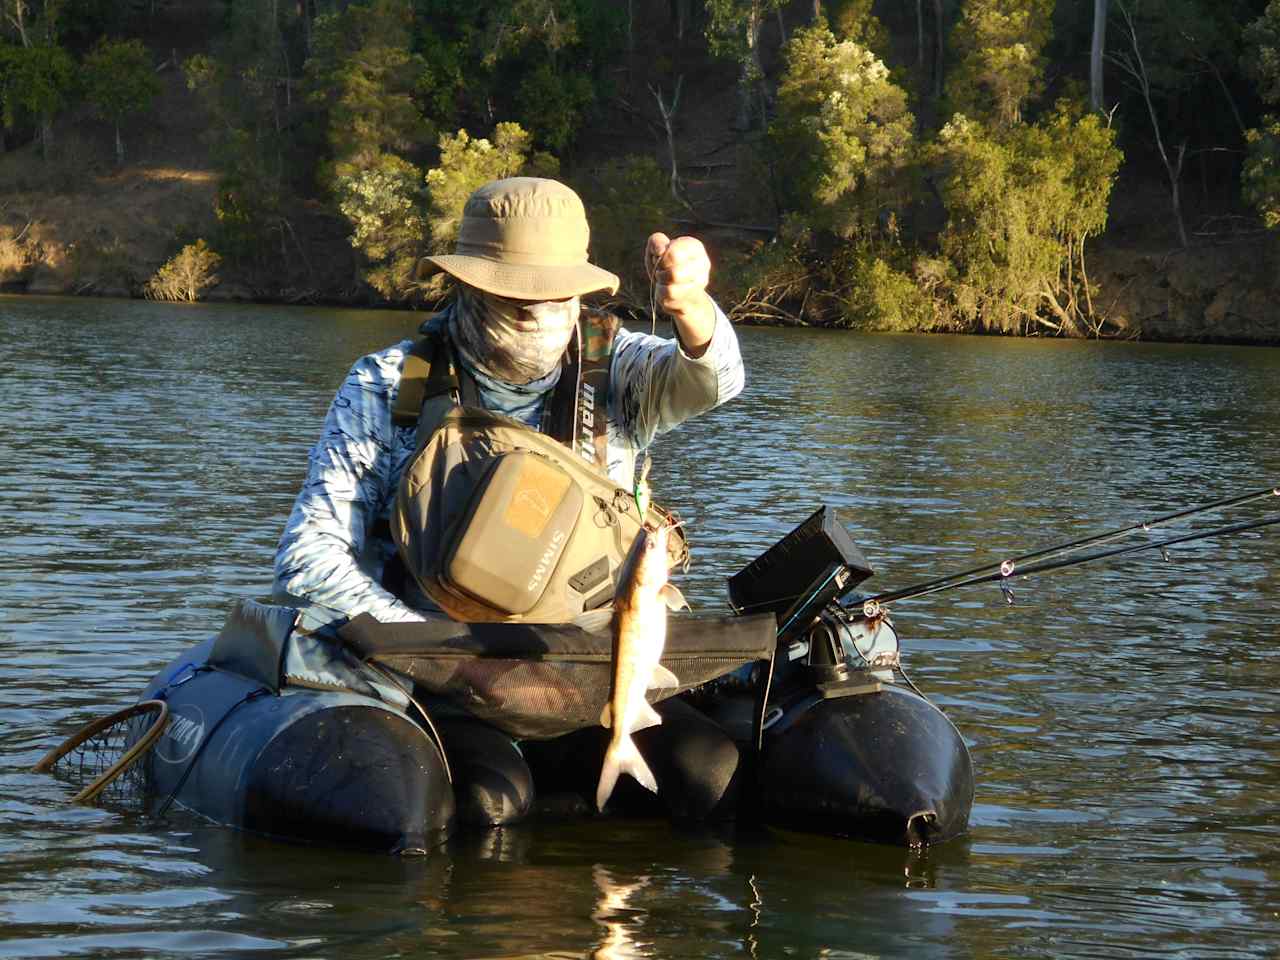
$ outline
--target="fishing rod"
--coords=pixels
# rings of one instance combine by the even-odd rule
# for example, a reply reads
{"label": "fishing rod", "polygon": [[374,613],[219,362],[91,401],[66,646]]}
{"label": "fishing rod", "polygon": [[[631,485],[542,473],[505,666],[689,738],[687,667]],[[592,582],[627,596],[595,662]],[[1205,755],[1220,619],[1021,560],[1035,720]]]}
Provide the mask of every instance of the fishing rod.
{"label": "fishing rod", "polygon": [[1158,549],[1167,560],[1167,548],[1179,544],[1280,524],[1280,513],[1262,518],[1157,541],[1116,548],[1054,561],[1046,561],[1021,568],[1008,562],[997,571],[960,580],[948,577],[946,582],[926,588],[922,587],[908,588],[867,598],[862,601],[866,615],[873,616],[880,612],[884,604],[895,601],[914,599],[934,593],[984,583],[999,582],[1008,602],[1014,602],[1007,580],[1016,576],[1026,576],[1137,552]]}
{"label": "fishing rod", "polygon": [[[1140,532],[1146,532],[1171,522],[1230,507],[1242,505],[1274,496],[1280,498],[1280,486],[1273,486],[1194,507],[1185,508],[1114,530],[1108,531],[979,566],[897,590],[865,598],[864,603],[871,606],[912,599],[947,590],[981,583],[1007,581],[1011,576],[1037,573],[1147,549],[1160,549],[1163,553],[1168,546],[1269,525],[1280,522],[1280,515],[1260,521],[1251,521],[1165,540],[1072,557],[1088,547],[1101,547]],[[1030,566],[1031,561],[1041,561]]]}

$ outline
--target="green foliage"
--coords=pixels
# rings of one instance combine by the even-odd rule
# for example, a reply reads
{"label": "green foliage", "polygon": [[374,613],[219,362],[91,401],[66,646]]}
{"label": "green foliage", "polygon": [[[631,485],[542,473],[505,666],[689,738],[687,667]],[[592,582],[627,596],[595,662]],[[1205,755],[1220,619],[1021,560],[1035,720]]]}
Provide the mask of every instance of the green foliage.
{"label": "green foliage", "polygon": [[510,97],[510,112],[540,146],[559,152],[570,148],[591,108],[608,85],[606,67],[620,47],[621,23],[619,7],[604,0],[503,0],[492,5],[486,33],[489,42],[480,62],[493,72],[494,90],[502,97]]}
{"label": "green foliage", "polygon": [[146,109],[160,90],[160,84],[152,68],[150,54],[140,40],[113,41],[104,39],[86,58],[84,64],[84,78],[87,98],[102,118],[117,126],[117,160],[123,162],[123,146],[119,138],[119,126],[128,116]]}
{"label": "green foliage", "polygon": [[1259,95],[1267,104],[1280,104],[1280,0],[1271,0],[1262,15],[1244,30],[1243,39],[1245,47],[1242,66],[1257,85]]}
{"label": "green foliage", "polygon": [[582,124],[585,112],[594,101],[596,94],[590,79],[581,73],[557,72],[549,62],[544,62],[533,69],[521,85],[516,100],[518,114],[535,134],[540,143],[557,152],[568,149]]}
{"label": "green foliage", "polygon": [[[270,234],[281,227],[281,210],[284,203],[279,181],[265,168],[244,131],[230,131],[222,144],[230,155],[223,163],[214,202],[214,211],[218,225],[216,240],[219,248],[238,261],[256,265],[263,262],[270,247]],[[244,147],[237,156],[232,153],[237,142]]]}
{"label": "green foliage", "polygon": [[911,276],[896,267],[867,244],[850,244],[843,249],[837,274],[842,282],[839,291],[843,325],[864,329],[903,332],[927,329],[931,324],[933,309],[930,299]]}
{"label": "green foliage", "polygon": [[1038,93],[1042,85],[1044,65],[1042,54],[1050,38],[1054,0],[967,0],[961,10],[961,16],[951,34],[950,44],[958,63],[947,79],[947,93],[953,109],[970,117],[1007,126],[1021,120],[1023,106]]}
{"label": "green foliage", "polygon": [[374,0],[366,5],[352,4],[339,14],[322,15],[314,25],[313,52],[305,67],[309,100],[323,111],[332,157],[331,168],[326,178],[331,188],[354,173],[377,165],[385,152],[411,152],[429,140],[432,130],[414,98],[425,64],[409,50],[412,37],[412,7],[406,0]]}
{"label": "green foliage", "polygon": [[492,65],[501,59],[521,52],[530,45],[542,47],[550,56],[555,57],[579,43],[581,39],[573,3],[562,0],[508,0],[494,5],[489,31],[489,49],[485,56],[486,62]]}
{"label": "green foliage", "polygon": [[1121,160],[1112,132],[1094,115],[1083,116],[1065,104],[1035,126],[1019,125],[1001,132],[958,115],[945,125],[929,155],[942,172],[940,186],[950,218],[939,243],[948,264],[946,286],[953,311],[964,324],[1002,332],[1025,332],[1041,325],[1083,333],[1082,318],[1091,319],[1089,292],[1082,277],[1084,240],[1104,229],[1111,185]]}
{"label": "green foliage", "polygon": [[758,38],[757,34],[764,17],[783,5],[784,0],[706,0],[707,22],[706,34],[710,50],[714,55],[741,62],[754,62],[754,53]]}
{"label": "green foliage", "polygon": [[1262,127],[1250,130],[1247,135],[1248,154],[1243,173],[1243,190],[1245,199],[1257,209],[1266,227],[1280,230],[1280,118],[1270,116],[1265,118]]}
{"label": "green foliage", "polygon": [[398,299],[408,290],[425,226],[422,210],[424,195],[421,172],[409,162],[390,154],[384,154],[376,164],[341,176],[338,185],[340,211],[354,227],[350,242],[374,265],[367,278],[371,285],[388,299]]}
{"label": "green foliage", "polygon": [[839,40],[849,40],[870,50],[882,60],[888,56],[890,39],[887,31],[880,20],[872,14],[873,0],[836,0],[827,3],[828,19],[833,33]]}
{"label": "green foliage", "polygon": [[149,299],[180,302],[196,302],[207,288],[218,283],[219,279],[215,273],[222,258],[201,239],[186,246],[177,254],[163,265],[145,286],[144,291]]}
{"label": "green foliage", "polygon": [[[1256,208],[1268,229],[1280,229],[1280,118],[1266,115],[1260,127],[1248,131],[1246,135],[1248,155],[1242,173],[1244,198]],[[1245,30],[1244,39],[1246,44],[1245,67],[1258,86],[1260,97],[1270,105],[1280,104],[1280,0],[1271,0],[1264,13]]]}
{"label": "green foliage", "polygon": [[906,198],[907,183],[904,173],[912,153],[914,119],[907,109],[906,93],[889,79],[888,69],[872,52],[852,41],[837,41],[824,22],[796,32],[786,48],[786,66],[778,92],[777,116],[768,133],[786,208],[805,214],[815,228],[828,230],[840,236],[868,235],[876,226],[882,211],[898,207]]}
{"label": "green foliage", "polygon": [[440,163],[425,175],[428,193],[427,216],[429,253],[444,253],[452,250],[466,200],[475,189],[493,180],[519,175],[556,176],[559,163],[545,154],[531,153],[531,137],[518,123],[497,124],[491,139],[470,137],[465,130],[440,137]]}
{"label": "green foliage", "polygon": [[36,117],[50,118],[68,103],[75,89],[76,69],[70,54],[60,47],[43,45],[28,47],[11,47],[7,54],[8,76],[6,88],[14,106],[20,107]]}
{"label": "green foliage", "polygon": [[594,262],[618,273],[623,282],[623,294],[647,305],[648,297],[643,255],[648,236],[655,231],[667,229],[678,207],[670,191],[669,177],[650,156],[628,156],[607,160],[579,188],[588,212],[591,229],[591,257]]}
{"label": "green foliage", "polygon": [[411,50],[422,65],[419,78],[418,97],[426,114],[442,129],[455,129],[460,125],[468,100],[485,101],[490,94],[491,70],[481,65],[485,43],[484,7],[473,0],[416,0]]}

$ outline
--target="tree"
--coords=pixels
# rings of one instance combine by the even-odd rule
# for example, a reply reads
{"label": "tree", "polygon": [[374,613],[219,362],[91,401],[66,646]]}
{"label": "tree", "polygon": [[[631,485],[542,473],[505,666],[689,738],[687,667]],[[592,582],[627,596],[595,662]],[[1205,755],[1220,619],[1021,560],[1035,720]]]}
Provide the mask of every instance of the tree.
{"label": "tree", "polygon": [[428,141],[432,130],[414,98],[424,63],[410,50],[412,35],[412,10],[407,0],[373,0],[368,5],[352,4],[342,13],[323,16],[316,21],[313,34],[313,55],[305,66],[310,102],[323,111],[332,160],[324,178],[333,190],[341,179],[378,165],[384,153],[408,153]]}
{"label": "tree", "polygon": [[364,278],[387,299],[397,299],[411,288],[413,271],[425,229],[423,207],[425,196],[421,172],[410,163],[391,154],[383,154],[375,164],[353,172],[339,180],[339,209],[354,228],[349,241],[371,265]]}
{"label": "tree", "polygon": [[151,65],[151,56],[140,40],[114,41],[103,39],[84,61],[84,72],[87,98],[102,118],[114,124],[117,163],[124,164],[124,148],[121,132],[121,124],[128,116],[145,110],[160,90],[160,84]]}
{"label": "tree", "polygon": [[488,48],[481,62],[494,72],[495,86],[515,91],[511,112],[539,145],[560,153],[569,148],[605,82],[601,68],[616,56],[625,40],[625,12],[619,4],[605,0],[503,0],[492,5],[487,30]]}
{"label": "tree", "polygon": [[40,121],[42,152],[47,159],[53,140],[53,119],[57,113],[69,100],[75,85],[75,65],[70,55],[59,46],[37,45],[11,49],[7,58],[9,65],[9,79],[7,85],[12,103],[23,108]]}
{"label": "tree", "polygon": [[558,163],[550,155],[531,152],[531,136],[517,124],[506,122],[497,124],[491,139],[470,137],[465,129],[454,135],[443,135],[440,140],[440,158],[437,166],[426,174],[428,196],[427,215],[429,253],[445,253],[451,251],[456,237],[466,199],[476,189],[489,181],[519,174],[553,176],[558,172]]}
{"label": "tree", "polygon": [[843,237],[866,236],[877,229],[883,213],[901,207],[908,187],[905,172],[913,147],[914,116],[907,110],[907,93],[890,80],[888,68],[870,50],[850,40],[838,41],[821,19],[813,26],[798,29],[786,46],[784,72],[778,89],[778,114],[768,133],[777,168],[779,186],[786,209],[802,213],[811,225]]}
{"label": "tree", "polygon": [[183,302],[196,302],[207,288],[218,283],[219,279],[214,272],[221,262],[221,258],[202,238],[190,244],[163,265],[145,286],[144,291],[148,299]]}
{"label": "tree", "polygon": [[757,118],[763,121],[766,116],[769,98],[765,83],[765,75],[760,55],[760,32],[765,16],[779,7],[784,0],[706,0],[709,17],[707,36],[712,54],[734,60],[739,64],[738,101],[734,125],[739,130],[745,131],[753,128]]}
{"label": "tree", "polygon": [[591,227],[590,245],[592,261],[616,271],[622,279],[624,290],[647,305],[648,296],[636,297],[636,291],[644,290],[647,280],[643,260],[643,253],[648,236],[655,231],[667,229],[679,206],[671,194],[669,177],[652,157],[627,156],[608,160],[593,171],[580,186],[580,191],[589,212]]}
{"label": "tree", "polygon": [[953,29],[951,42],[958,61],[946,83],[952,109],[969,117],[1008,126],[1020,122],[1024,105],[1041,91],[1043,76],[1043,51],[1050,38],[1054,0],[969,0],[962,9],[961,19]]}
{"label": "tree", "polygon": [[1175,158],[1171,158],[1162,136],[1160,120],[1155,107],[1151,72],[1143,55],[1138,27],[1132,14],[1124,4],[1117,0],[1117,4],[1125,31],[1126,48],[1108,57],[1128,76],[1142,98],[1150,119],[1157,148],[1169,182],[1173,214],[1180,243],[1183,248],[1189,247],[1189,243],[1182,211],[1180,184],[1187,144],[1185,140],[1178,146]]}
{"label": "tree", "polygon": [[[1247,131],[1248,155],[1243,172],[1244,197],[1257,209],[1267,228],[1280,229],[1280,116],[1266,115],[1260,126]],[[1280,106],[1280,0],[1271,0],[1263,14],[1246,29],[1244,36],[1245,45],[1244,68],[1256,84],[1261,99],[1270,106]]]}
{"label": "tree", "polygon": [[1090,70],[1090,107],[1096,111],[1105,111],[1104,80],[1103,68],[1106,38],[1106,28],[1108,16],[1108,0],[1093,0],[1093,23],[1091,37]]}
{"label": "tree", "polygon": [[1072,334],[1096,332],[1102,322],[1094,314],[1084,259],[1084,241],[1104,229],[1110,192],[1122,156],[1114,145],[1114,134],[1097,114],[1080,115],[1078,107],[1062,103],[1038,124],[988,128],[959,114],[944,126],[928,157],[940,172],[939,185],[949,218],[939,244],[946,261],[945,288],[958,319],[985,329],[1021,333],[1041,327]]}

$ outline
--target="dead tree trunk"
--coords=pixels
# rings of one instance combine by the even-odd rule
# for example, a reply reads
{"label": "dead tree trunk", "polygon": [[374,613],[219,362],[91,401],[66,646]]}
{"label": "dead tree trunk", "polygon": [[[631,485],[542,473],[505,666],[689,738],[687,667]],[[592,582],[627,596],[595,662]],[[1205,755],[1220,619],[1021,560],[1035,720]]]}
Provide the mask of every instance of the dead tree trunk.
{"label": "dead tree trunk", "polygon": [[917,42],[917,65],[919,70],[923,73],[925,61],[925,48],[923,14],[923,0],[916,0]]}
{"label": "dead tree trunk", "polygon": [[941,99],[942,94],[944,51],[944,33],[943,0],[934,0],[935,27],[936,43],[934,66],[934,99]]}
{"label": "dead tree trunk", "polygon": [[13,0],[12,4],[6,4],[5,14],[7,18],[17,31],[23,48],[29,48],[31,44],[25,25],[25,17],[27,6],[26,0]]}
{"label": "dead tree trunk", "polygon": [[1108,12],[1108,0],[1094,0],[1094,15],[1091,48],[1090,67],[1090,103],[1092,110],[1101,112],[1105,110],[1104,83],[1104,74],[1103,70],[1105,47],[1106,28]]}
{"label": "dead tree trunk", "polygon": [[1171,160],[1164,143],[1153,102],[1149,76],[1142,56],[1134,22],[1127,8],[1118,0],[1117,5],[1125,24],[1131,52],[1113,55],[1108,55],[1108,59],[1126,73],[1135,84],[1146,104],[1153,129],[1156,145],[1170,182],[1172,206],[1180,243],[1183,248],[1189,247],[1189,242],[1182,216],[1179,184],[1186,147],[1185,141],[1178,149],[1176,164]]}
{"label": "dead tree trunk", "polygon": [[740,131],[747,131],[753,128],[758,102],[761,109],[764,105],[764,79],[759,53],[759,37],[761,22],[761,11],[758,3],[752,3],[744,22],[746,54],[741,59],[737,93],[737,110],[733,127]]}
{"label": "dead tree trunk", "polygon": [[681,93],[683,74],[677,79],[670,105],[666,103],[660,88],[650,85],[649,89],[656,100],[666,133],[670,167],[670,189],[674,199],[682,201],[674,132],[674,118],[678,109]]}

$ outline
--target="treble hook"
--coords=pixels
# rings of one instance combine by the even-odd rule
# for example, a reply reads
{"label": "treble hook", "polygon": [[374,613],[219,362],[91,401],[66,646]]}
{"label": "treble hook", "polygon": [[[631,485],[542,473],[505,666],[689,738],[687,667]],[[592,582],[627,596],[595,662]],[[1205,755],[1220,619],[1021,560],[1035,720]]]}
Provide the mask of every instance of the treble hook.
{"label": "treble hook", "polygon": [[1001,591],[1008,605],[1014,605],[1014,595],[1012,589],[1006,581],[1000,581],[999,584]]}

